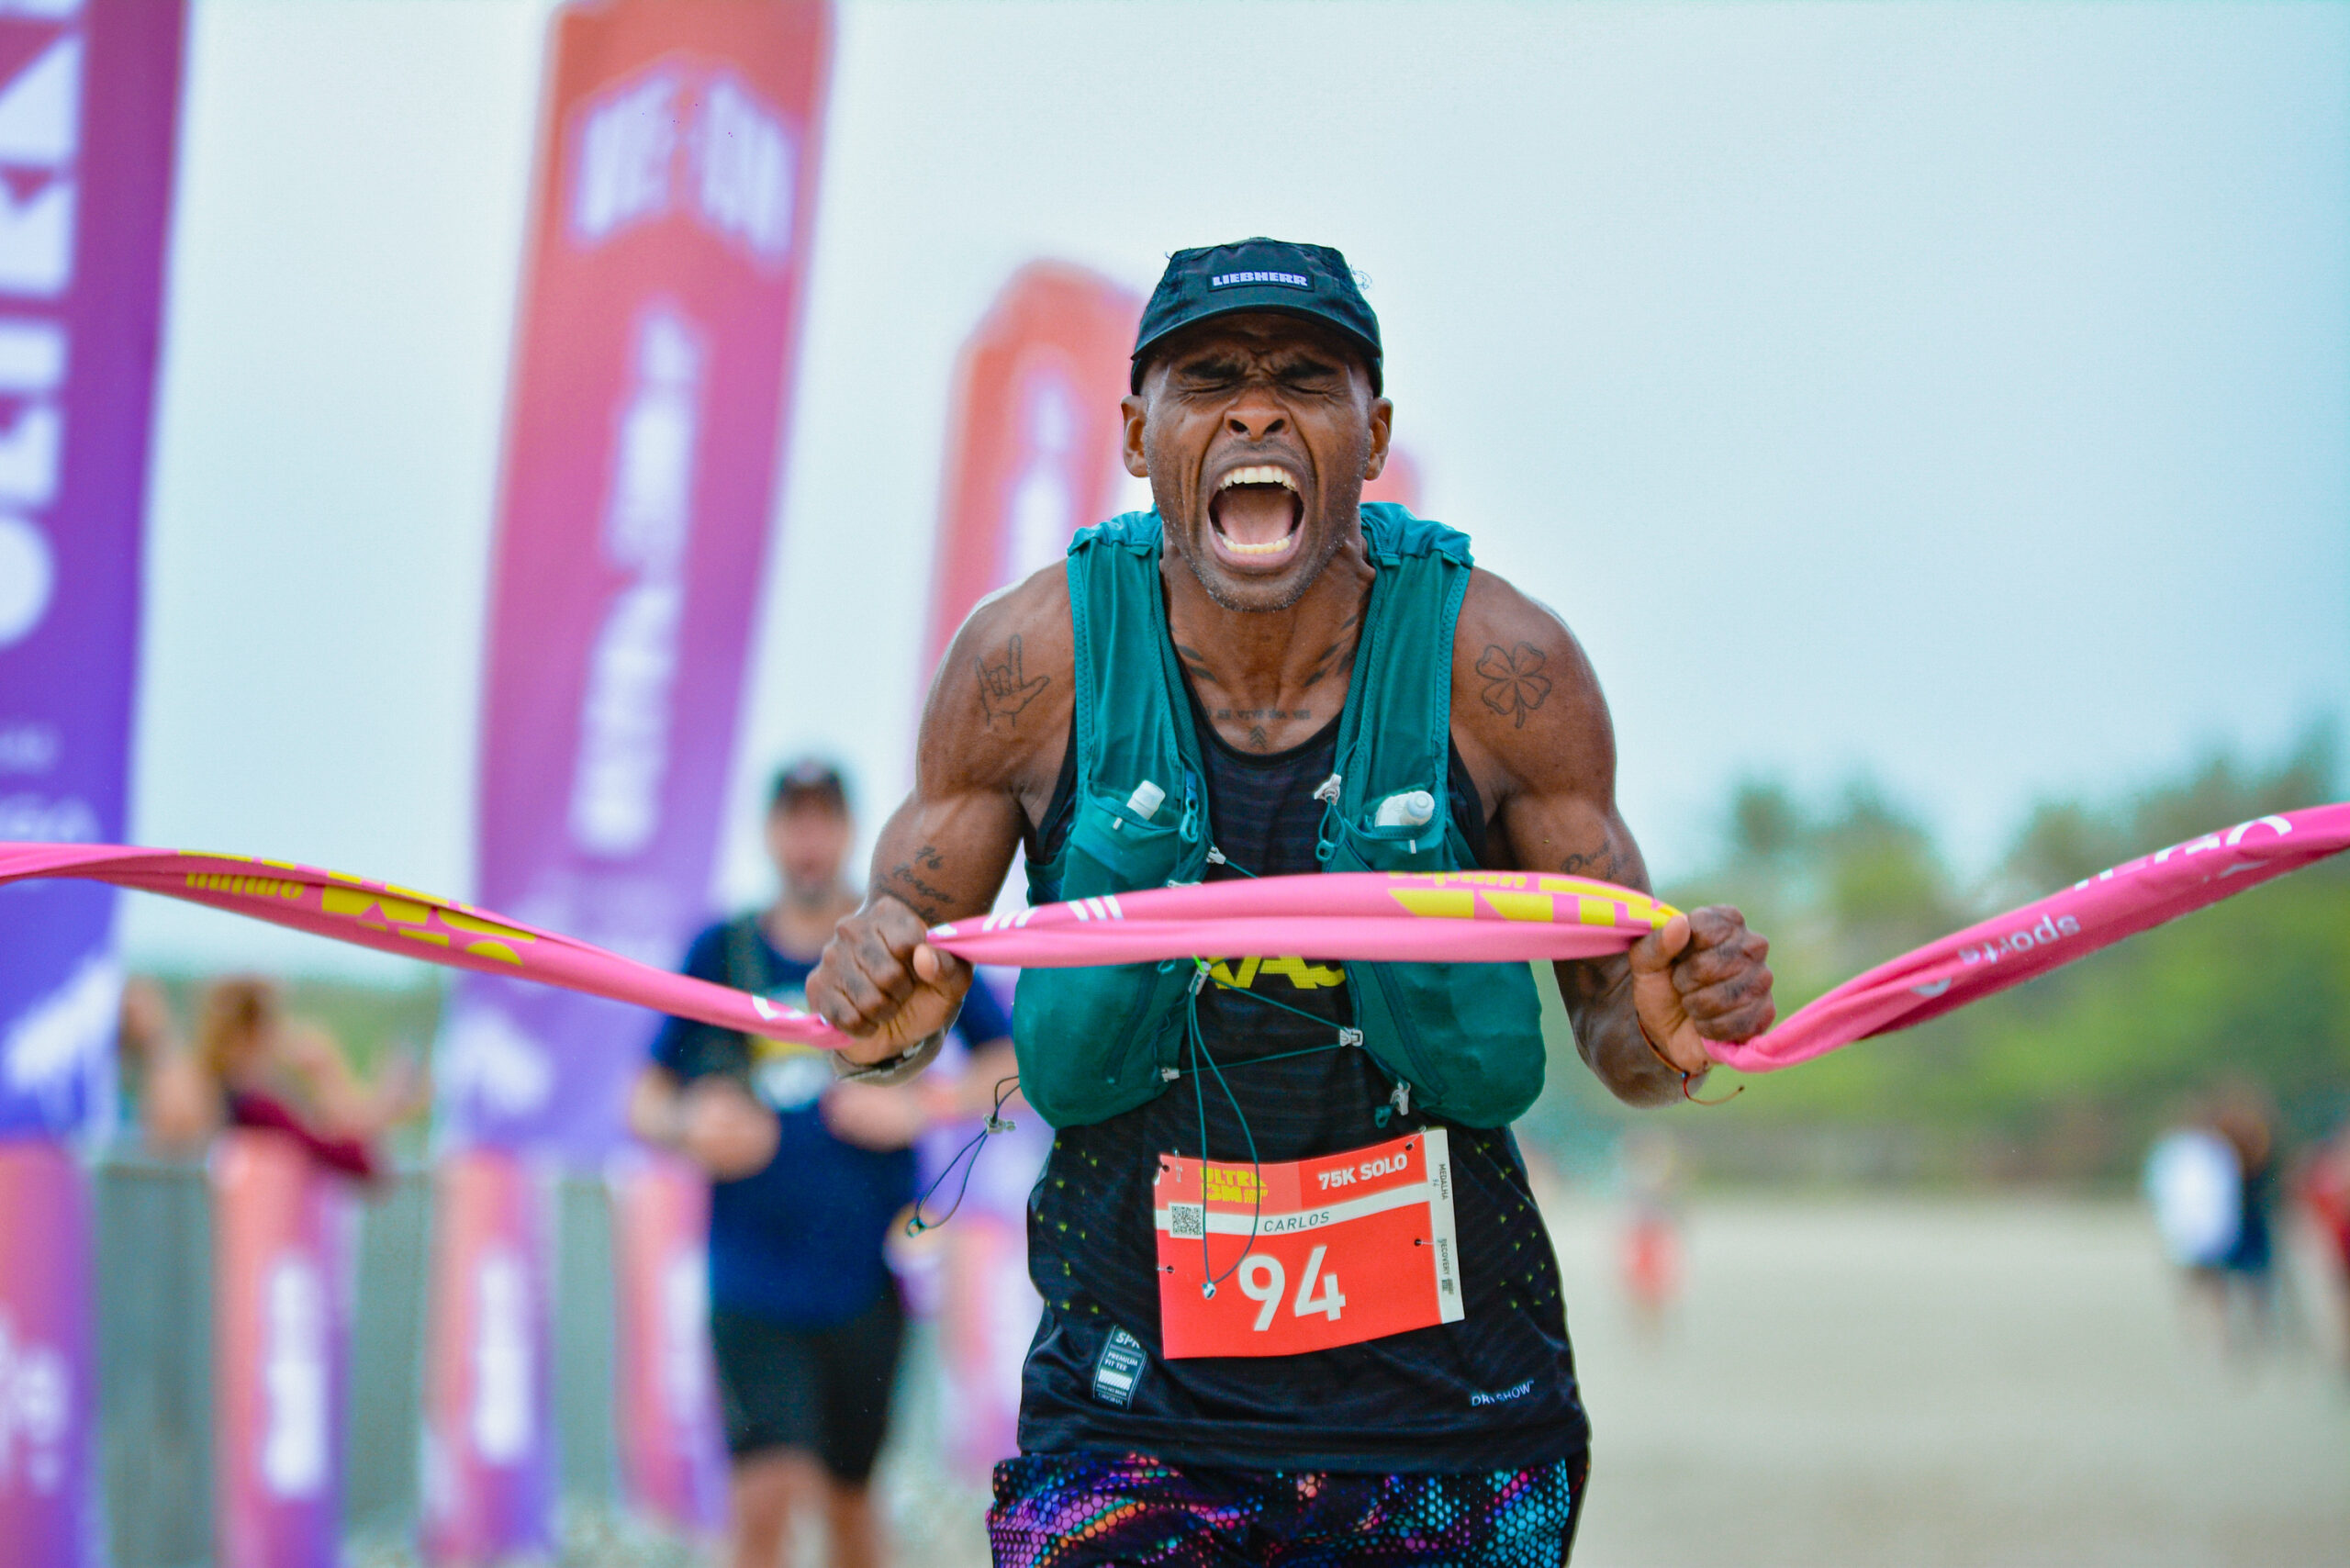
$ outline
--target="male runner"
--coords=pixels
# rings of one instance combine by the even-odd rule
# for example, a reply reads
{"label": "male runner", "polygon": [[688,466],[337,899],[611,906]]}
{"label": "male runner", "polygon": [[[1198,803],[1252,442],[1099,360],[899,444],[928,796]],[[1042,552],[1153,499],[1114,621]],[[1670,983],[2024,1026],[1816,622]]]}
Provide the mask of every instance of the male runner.
{"label": "male runner", "polygon": [[[868,1482],[890,1416],[903,1333],[903,1307],[884,1258],[886,1231],[916,1193],[915,1139],[930,1126],[966,1114],[965,1103],[938,1081],[893,1089],[839,1083],[820,1052],[672,1017],[664,1024],[631,1100],[631,1124],[642,1137],[687,1155],[712,1178],[709,1236],[711,1337],[732,1462],[732,1568],[780,1568],[800,1516],[821,1518],[830,1540],[830,1568],[868,1568],[887,1558]],[[764,834],[779,889],[770,906],[708,927],[690,945],[684,972],[797,1004],[807,976],[835,924],[857,901],[841,875],[856,833],[844,779],[830,763],[810,757],[780,771],[771,791]],[[980,1057],[965,1087],[976,1100],[1010,1070],[1003,1014],[981,987],[957,1025]]]}
{"label": "male runner", "polygon": [[[1046,1305],[1024,1372],[1020,1457],[999,1467],[990,1528],[998,1563],[1560,1563],[1570,1547],[1588,1453],[1554,1259],[1507,1127],[1431,1116],[1406,1076],[1362,1045],[1363,978],[1328,961],[1270,958],[1219,963],[1191,993],[1191,1045],[1161,1057],[1167,1090],[1105,1117],[1065,1116],[1031,1204],[1031,1273]],[[1177,815],[1209,846],[1205,876],[1315,871],[1341,793],[1343,715],[1374,668],[1409,669],[1409,653],[1356,646],[1380,612],[1375,580],[1416,569],[1394,542],[1420,523],[1359,499],[1385,460],[1391,428],[1376,320],[1336,250],[1259,240],[1175,254],[1144,315],[1125,413],[1125,463],[1151,484],[1156,511],[1079,538],[1069,570],[1046,569],[973,611],[937,674],[922,726],[915,788],[880,837],[867,902],[839,926],[807,989],[811,1006],[861,1042],[843,1054],[863,1077],[916,1069],[968,982],[968,968],[923,943],[925,925],[986,911],[1024,840],[1034,878],[1066,873],[1072,822],[1098,823],[1097,857]],[[1613,734],[1595,676],[1561,620],[1488,572],[1466,573],[1449,644],[1449,748],[1436,786],[1471,864],[1646,883],[1642,860],[1613,802]],[[1348,1342],[1337,1289],[1297,1299],[1229,1262],[1239,1239],[1221,1235],[1224,1303],[1161,1285],[1191,1254],[1169,1247],[1153,1186],[1188,1159],[1267,1172],[1397,1140],[1449,1149],[1449,1223],[1465,1312],[1404,1331]],[[1711,1064],[1705,1041],[1748,1038],[1774,1016],[1763,942],[1728,907],[1680,917],[1623,958],[1556,967],[1583,1058],[1619,1098],[1648,1106],[1683,1099]],[[1167,640],[1203,778],[1152,780],[1113,809],[1092,803],[1109,773],[1102,732],[1132,719],[1077,692],[1165,652],[1136,639]],[[1300,1320],[1332,1344],[1298,1355],[1167,1354],[1172,1331],[1265,1302],[1258,1326]],[[1031,1104],[1106,1081],[1066,1070],[1069,1060],[1121,1061],[1119,1039],[1037,1039],[1025,988],[1014,1018]],[[1071,613],[1077,574],[1110,571],[1121,547],[1154,572],[1164,611],[1105,628],[1087,588],[1083,665]],[[1525,970],[1477,965],[1465,984],[1505,991]],[[1456,1058],[1539,1045],[1452,1038]],[[1348,1262],[1347,1292],[1366,1300],[1379,1283]],[[1095,756],[1077,756],[1081,719]]]}

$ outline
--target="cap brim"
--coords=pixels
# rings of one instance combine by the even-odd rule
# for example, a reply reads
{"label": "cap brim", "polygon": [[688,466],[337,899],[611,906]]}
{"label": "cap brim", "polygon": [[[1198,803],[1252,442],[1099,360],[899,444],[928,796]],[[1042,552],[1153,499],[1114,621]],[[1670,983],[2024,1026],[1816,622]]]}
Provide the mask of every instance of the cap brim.
{"label": "cap brim", "polygon": [[801,804],[821,801],[829,805],[845,808],[846,801],[845,788],[841,782],[798,782],[775,789],[770,797],[770,809],[782,810]]}
{"label": "cap brim", "polygon": [[1299,291],[1277,285],[1245,286],[1218,292],[1213,304],[1138,342],[1131,356],[1130,389],[1137,392],[1146,356],[1167,340],[1205,321],[1236,314],[1278,313],[1312,322],[1341,337],[1364,355],[1376,390],[1381,381],[1382,353],[1380,345],[1322,312],[1302,308],[1296,303]]}

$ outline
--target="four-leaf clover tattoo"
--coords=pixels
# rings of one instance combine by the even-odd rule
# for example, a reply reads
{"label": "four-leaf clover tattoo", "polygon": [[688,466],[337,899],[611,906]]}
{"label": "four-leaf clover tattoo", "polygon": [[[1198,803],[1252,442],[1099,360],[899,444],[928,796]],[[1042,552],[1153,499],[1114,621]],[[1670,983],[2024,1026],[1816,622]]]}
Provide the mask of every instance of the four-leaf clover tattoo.
{"label": "four-leaf clover tattoo", "polygon": [[1481,696],[1483,702],[1496,715],[1514,715],[1514,727],[1523,728],[1528,713],[1539,708],[1550,693],[1551,682],[1539,673],[1546,660],[1543,652],[1524,642],[1508,651],[1496,644],[1486,646],[1473,667],[1487,683]]}

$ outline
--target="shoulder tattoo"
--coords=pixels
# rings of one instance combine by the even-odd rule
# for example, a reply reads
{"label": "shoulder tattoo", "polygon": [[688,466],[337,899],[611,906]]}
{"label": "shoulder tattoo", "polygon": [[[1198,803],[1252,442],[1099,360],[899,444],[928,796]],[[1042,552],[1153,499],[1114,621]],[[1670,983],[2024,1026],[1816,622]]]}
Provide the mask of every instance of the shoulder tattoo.
{"label": "shoulder tattoo", "polygon": [[1022,636],[1014,633],[1000,655],[1001,662],[991,664],[984,655],[974,657],[980,702],[988,729],[992,732],[1000,722],[1015,728],[1018,715],[1051,684],[1049,676],[1024,678]]}
{"label": "shoulder tattoo", "polygon": [[1540,673],[1547,656],[1539,649],[1522,641],[1510,650],[1494,644],[1487,645],[1475,662],[1474,669],[1485,683],[1481,700],[1495,715],[1514,718],[1514,727],[1522,728],[1528,713],[1539,709],[1551,690],[1551,681]]}

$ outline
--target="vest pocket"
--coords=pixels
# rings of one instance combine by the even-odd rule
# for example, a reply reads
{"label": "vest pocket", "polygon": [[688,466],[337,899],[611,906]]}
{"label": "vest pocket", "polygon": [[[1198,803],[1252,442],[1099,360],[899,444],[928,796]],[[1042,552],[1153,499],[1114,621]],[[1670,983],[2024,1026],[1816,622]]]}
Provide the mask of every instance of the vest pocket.
{"label": "vest pocket", "polygon": [[[1094,1124],[1144,1103],[1163,1091],[1162,1057],[1172,1062],[1166,1025],[1192,980],[1192,967],[1145,965],[1024,969],[1018,982],[1013,1016],[1015,1047],[1024,1094],[1045,1122],[1057,1127]],[[1068,840],[1053,868],[1058,898],[1066,901],[1165,885],[1204,850],[1185,842],[1178,823],[1147,820],[1125,808],[1134,797],[1089,789],[1080,795]],[[1152,815],[1174,818],[1179,812],[1163,803]]]}
{"label": "vest pocket", "polygon": [[[1529,1108],[1542,1088],[1546,1066],[1538,993],[1525,964],[1395,963],[1349,964],[1348,973],[1367,973],[1371,983],[1356,989],[1357,1015],[1368,1047],[1389,1071],[1411,1083],[1427,1108],[1463,1126],[1505,1126]],[[1456,869],[1467,857],[1464,846],[1450,846],[1442,822],[1428,827],[1397,830],[1349,824],[1340,830],[1326,866],[1330,871],[1424,872]]]}
{"label": "vest pocket", "polygon": [[1088,789],[1077,805],[1062,859],[1061,897],[1065,900],[1163,886],[1177,874],[1184,847],[1178,823],[1155,819],[1179,815],[1169,803],[1159,804],[1151,820],[1141,818],[1126,808],[1132,798]]}
{"label": "vest pocket", "polygon": [[1539,1003],[1530,971],[1525,964],[1388,964],[1348,966],[1370,969],[1378,998],[1368,1014],[1384,1014],[1384,1032],[1365,1022],[1366,1045],[1378,1054],[1382,1031],[1399,1046],[1403,1062],[1417,1065],[1417,1071],[1404,1074],[1424,1094],[1427,1108],[1454,1122],[1474,1126],[1503,1126],[1525,1112],[1541,1092],[1546,1067]]}
{"label": "vest pocket", "polygon": [[1045,1123],[1057,1128],[1095,1124],[1150,1101],[1165,1089],[1159,1061],[1167,1018],[1177,1009],[1193,973],[1188,964],[1163,974],[1153,965],[1023,970],[1014,994],[1014,1044],[1022,1092]]}

